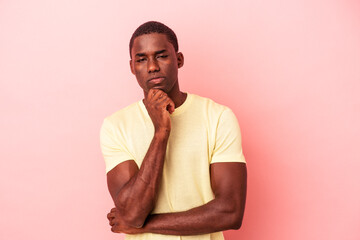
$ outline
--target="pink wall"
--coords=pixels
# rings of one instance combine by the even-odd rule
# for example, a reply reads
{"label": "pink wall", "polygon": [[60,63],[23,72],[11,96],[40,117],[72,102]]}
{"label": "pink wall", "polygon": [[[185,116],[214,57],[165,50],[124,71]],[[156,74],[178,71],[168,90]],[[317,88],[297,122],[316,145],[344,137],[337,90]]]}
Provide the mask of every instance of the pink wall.
{"label": "pink wall", "polygon": [[180,82],[183,90],[209,97],[232,108],[238,117],[243,132],[243,147],[248,163],[249,176],[247,205],[242,230],[225,232],[227,239],[266,240],[342,239],[351,240],[360,239],[359,139],[360,135],[360,3],[354,0],[231,1],[221,5],[216,1],[136,1],[123,3],[113,0],[46,1],[2,0],[0,4],[0,147],[0,240],[122,239],[122,236],[111,233],[105,216],[112,205],[106,186],[104,163],[99,148],[99,128],[105,116],[141,98],[142,94],[128,67],[128,41],[134,29],[146,20],[160,20],[173,28],[179,37],[180,47],[185,56],[185,66],[180,71]]}

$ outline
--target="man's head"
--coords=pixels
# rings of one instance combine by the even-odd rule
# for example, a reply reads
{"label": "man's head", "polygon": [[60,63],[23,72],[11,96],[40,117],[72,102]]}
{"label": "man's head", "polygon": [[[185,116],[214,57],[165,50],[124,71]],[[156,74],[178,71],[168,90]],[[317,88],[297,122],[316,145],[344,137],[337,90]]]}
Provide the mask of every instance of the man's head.
{"label": "man's head", "polygon": [[159,22],[153,21],[149,21],[139,26],[134,32],[130,40],[129,46],[130,58],[132,58],[131,53],[131,52],[135,38],[139,37],[139,36],[147,34],[156,33],[164,34],[167,36],[168,40],[173,46],[175,50],[175,52],[178,52],[178,43],[176,35],[173,30],[168,27],[165,25]]}
{"label": "man's head", "polygon": [[130,62],[130,67],[132,72],[135,76],[140,86],[144,91],[145,94],[152,88],[160,89],[171,95],[176,95],[180,92],[178,82],[178,68],[182,67],[184,62],[184,58],[181,52],[178,52],[178,46],[176,36],[172,30],[161,23],[155,22],[147,22],[139,27],[134,33],[130,42],[130,53],[131,57]]}

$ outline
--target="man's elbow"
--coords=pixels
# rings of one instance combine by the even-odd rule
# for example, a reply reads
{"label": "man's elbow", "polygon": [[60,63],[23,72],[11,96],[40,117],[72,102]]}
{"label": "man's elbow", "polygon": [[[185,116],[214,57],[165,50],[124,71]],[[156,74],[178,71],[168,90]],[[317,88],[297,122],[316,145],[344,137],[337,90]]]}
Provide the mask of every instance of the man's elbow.
{"label": "man's elbow", "polygon": [[234,209],[231,213],[229,217],[230,220],[229,225],[229,229],[237,230],[241,228],[243,219],[244,211],[241,209]]}
{"label": "man's elbow", "polygon": [[244,212],[244,207],[241,203],[234,201],[229,201],[229,199],[228,198],[223,200],[222,198],[218,198],[219,205],[218,206],[220,207],[216,209],[219,210],[219,216],[221,215],[223,220],[226,220],[219,223],[222,225],[222,229],[224,230],[228,230],[232,229],[233,230],[237,230],[241,228]]}
{"label": "man's elbow", "polygon": [[128,204],[119,204],[119,201],[116,201],[116,207],[119,211],[122,218],[126,225],[133,228],[141,228],[144,224],[146,219],[150,213],[153,208],[154,204],[148,205],[148,208],[143,209],[145,208],[139,207],[143,205],[141,204],[135,203],[131,201],[125,202]]}
{"label": "man's elbow", "polygon": [[238,213],[234,212],[231,217],[230,229],[235,230],[236,230],[240,229],[242,225],[243,215],[242,213]]}
{"label": "man's elbow", "polygon": [[236,221],[235,219],[231,225],[230,229],[237,230],[241,228],[242,223],[242,219],[236,219]]}

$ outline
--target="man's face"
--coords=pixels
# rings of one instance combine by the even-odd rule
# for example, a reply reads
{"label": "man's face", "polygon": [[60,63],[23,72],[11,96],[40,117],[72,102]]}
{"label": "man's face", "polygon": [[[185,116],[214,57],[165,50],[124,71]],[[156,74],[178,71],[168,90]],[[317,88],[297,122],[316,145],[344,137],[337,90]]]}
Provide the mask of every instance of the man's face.
{"label": "man's face", "polygon": [[130,61],[131,72],[135,75],[140,86],[146,93],[152,88],[160,89],[167,93],[169,93],[178,82],[178,70],[183,64],[183,55],[180,53],[176,53],[174,47],[168,40],[166,34],[152,33],[139,36],[140,37],[135,38],[131,52],[132,59]]}

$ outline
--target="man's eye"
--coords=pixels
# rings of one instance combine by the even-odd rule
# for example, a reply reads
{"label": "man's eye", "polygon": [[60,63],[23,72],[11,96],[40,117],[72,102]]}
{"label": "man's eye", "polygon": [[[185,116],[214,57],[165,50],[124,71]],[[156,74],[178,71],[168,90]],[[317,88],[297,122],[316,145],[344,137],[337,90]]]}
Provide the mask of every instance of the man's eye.
{"label": "man's eye", "polygon": [[140,62],[145,61],[145,58],[141,58],[141,59],[136,60],[136,62]]}
{"label": "man's eye", "polygon": [[161,58],[165,58],[169,56],[167,55],[160,55],[157,57]]}

